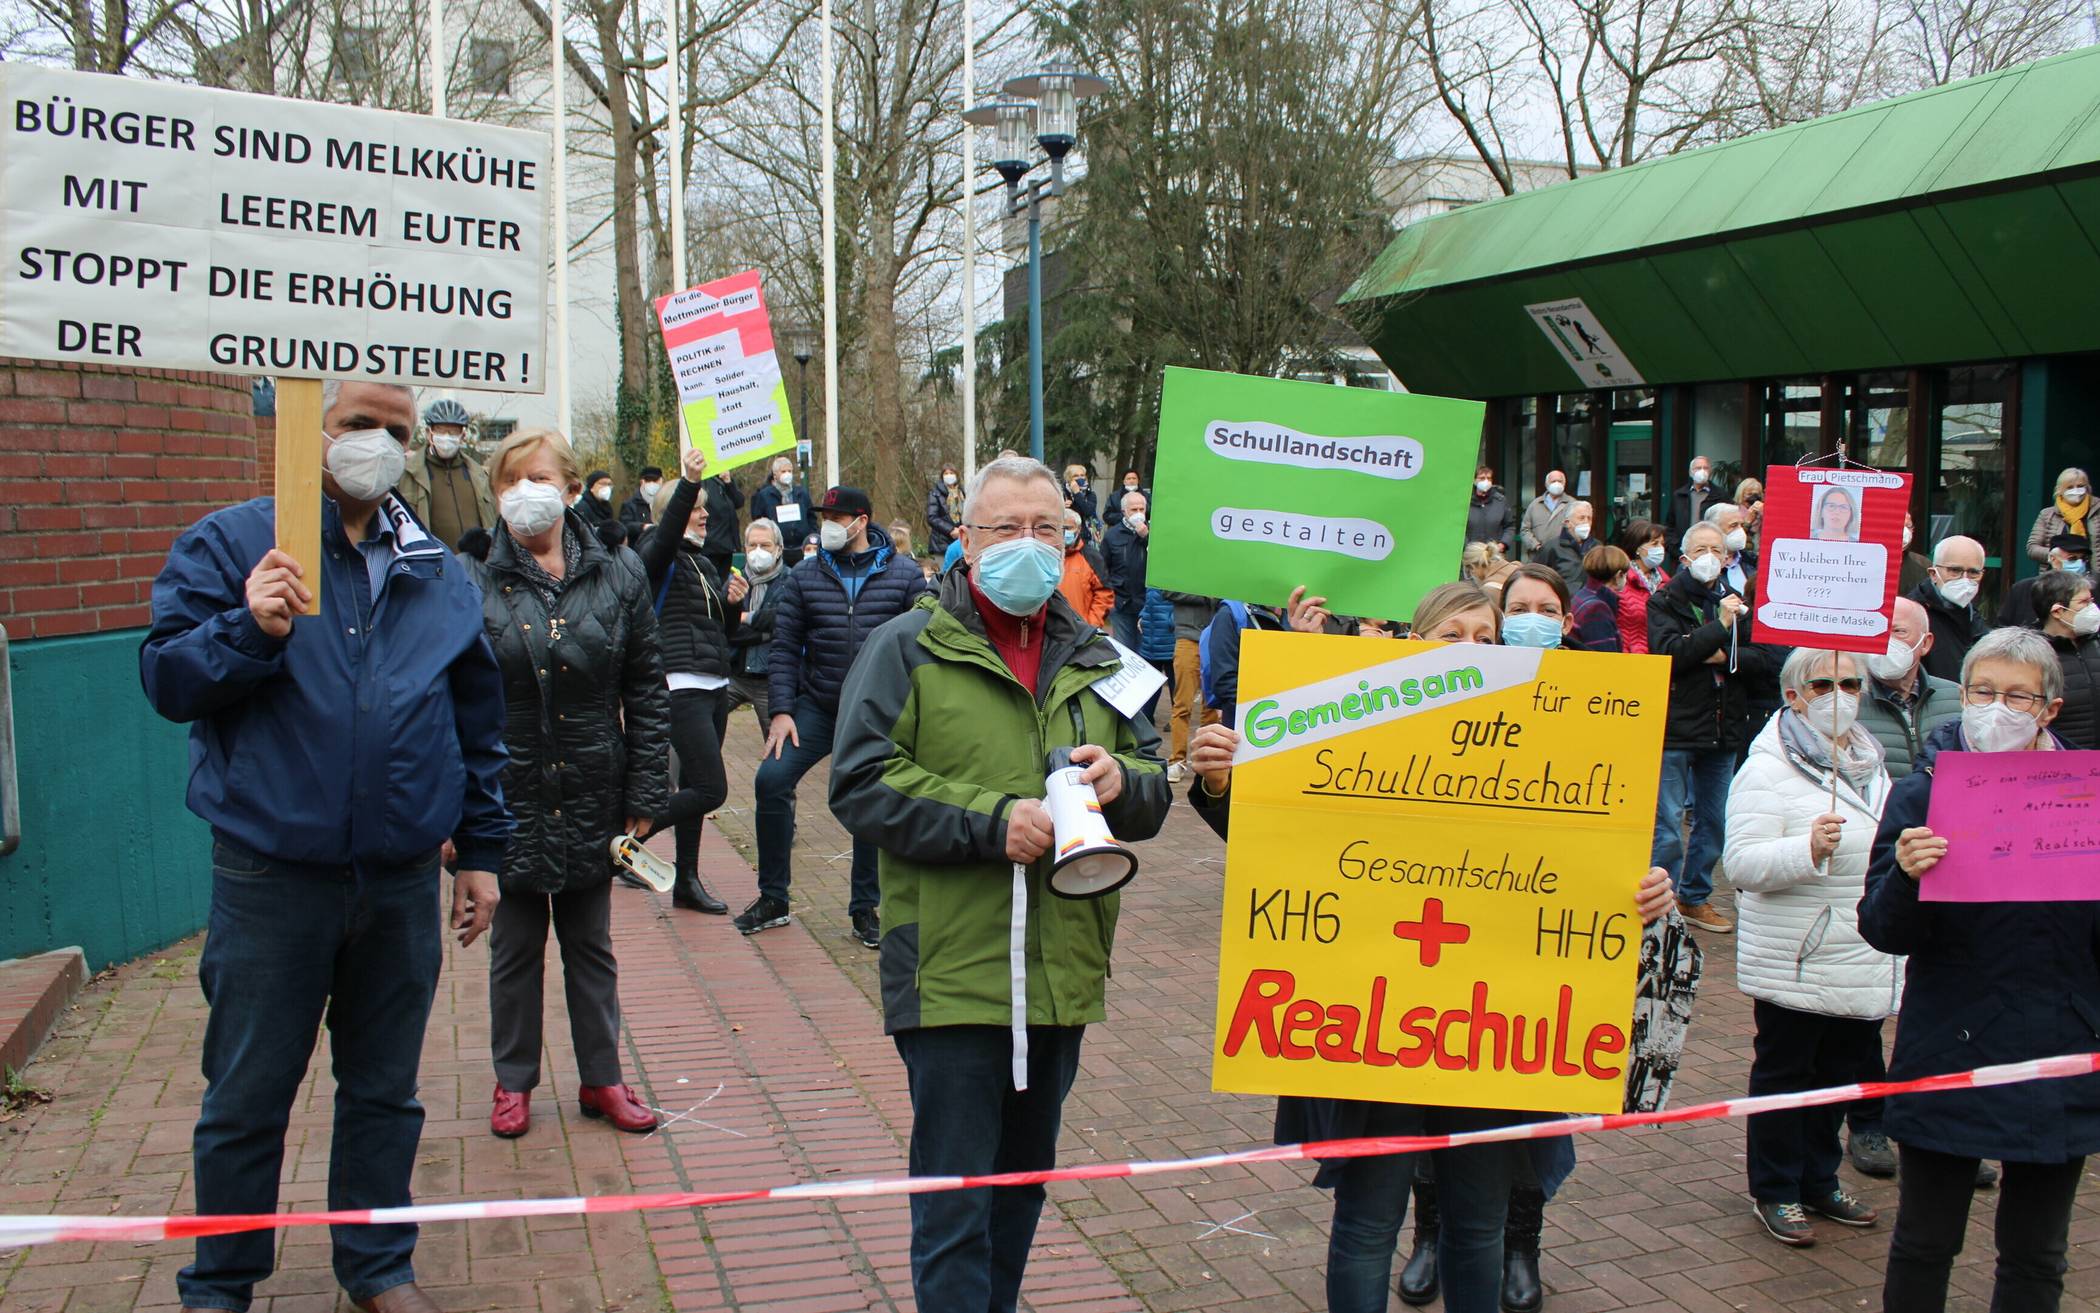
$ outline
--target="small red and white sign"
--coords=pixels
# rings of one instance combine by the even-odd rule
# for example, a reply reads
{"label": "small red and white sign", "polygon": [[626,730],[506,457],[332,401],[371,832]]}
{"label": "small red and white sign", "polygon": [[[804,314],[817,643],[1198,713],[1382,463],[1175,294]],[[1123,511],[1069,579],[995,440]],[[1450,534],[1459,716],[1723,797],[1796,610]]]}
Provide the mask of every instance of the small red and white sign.
{"label": "small red and white sign", "polygon": [[1752,634],[1755,642],[1867,653],[1885,653],[1902,557],[1902,531],[1909,500],[1910,476],[1868,469],[1771,466],[1766,475],[1761,555]]}

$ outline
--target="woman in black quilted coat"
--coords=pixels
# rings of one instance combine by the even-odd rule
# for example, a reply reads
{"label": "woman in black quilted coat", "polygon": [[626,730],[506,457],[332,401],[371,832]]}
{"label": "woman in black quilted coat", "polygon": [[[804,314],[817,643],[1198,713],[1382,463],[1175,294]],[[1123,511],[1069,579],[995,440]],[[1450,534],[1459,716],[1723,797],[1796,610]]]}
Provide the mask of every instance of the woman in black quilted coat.
{"label": "woman in black quilted coat", "polygon": [[617,970],[610,939],[611,839],[639,829],[667,806],[669,711],[651,595],[639,564],[629,551],[609,552],[577,513],[561,503],[579,481],[569,444],[555,431],[532,428],[506,439],[489,466],[501,518],[485,562],[462,558],[482,591],[485,626],[503,675],[507,715],[505,797],[518,825],[500,877],[503,896],[492,925],[490,979],[491,1046],[497,1080],[490,1129],[506,1139],[526,1133],[530,1097],[540,1078],[545,947],[550,922],[559,937],[583,1113],[635,1133],[655,1128],[656,1116],[622,1081]]}

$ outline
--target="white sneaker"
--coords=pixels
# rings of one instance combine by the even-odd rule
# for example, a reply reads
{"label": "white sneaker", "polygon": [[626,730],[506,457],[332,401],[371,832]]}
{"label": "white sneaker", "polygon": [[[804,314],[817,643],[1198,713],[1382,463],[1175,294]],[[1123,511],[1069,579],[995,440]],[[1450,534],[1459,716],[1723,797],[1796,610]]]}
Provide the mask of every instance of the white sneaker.
{"label": "white sneaker", "polygon": [[1178,761],[1170,764],[1167,769],[1166,776],[1169,784],[1178,784],[1184,781],[1187,775],[1187,769],[1184,763]]}

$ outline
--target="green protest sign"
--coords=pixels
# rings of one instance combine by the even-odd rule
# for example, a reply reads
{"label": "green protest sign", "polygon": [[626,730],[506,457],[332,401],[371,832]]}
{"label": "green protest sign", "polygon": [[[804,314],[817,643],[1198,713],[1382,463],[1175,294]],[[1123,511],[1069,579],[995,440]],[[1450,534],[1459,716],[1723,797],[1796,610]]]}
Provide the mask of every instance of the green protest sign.
{"label": "green protest sign", "polygon": [[1154,587],[1279,606],[1299,583],[1324,596],[1338,614],[1406,619],[1427,590],[1458,577],[1468,496],[1480,442],[1484,405],[1472,401],[1169,367],[1164,378],[1154,488],[1162,495],[1153,513],[1147,582]]}

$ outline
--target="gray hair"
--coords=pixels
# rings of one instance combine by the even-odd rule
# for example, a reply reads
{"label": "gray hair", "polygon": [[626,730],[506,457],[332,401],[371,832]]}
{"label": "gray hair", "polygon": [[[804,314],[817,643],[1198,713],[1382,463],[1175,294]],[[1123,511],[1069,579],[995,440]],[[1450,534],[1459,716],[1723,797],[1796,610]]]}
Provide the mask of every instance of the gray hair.
{"label": "gray hair", "polygon": [[1818,648],[1800,647],[1792,650],[1783,664],[1779,677],[1781,688],[1805,695],[1808,682],[1815,677],[1812,672],[1826,660],[1832,662],[1832,678],[1841,678],[1835,663],[1840,658],[1852,665],[1854,677],[1865,677],[1859,659],[1850,652],[1835,652]]}
{"label": "gray hair", "polygon": [[1725,536],[1715,524],[1702,520],[1689,526],[1681,537],[1680,546],[1681,554],[1689,556],[1693,535],[1703,533],[1711,533],[1722,539],[1721,545],[1725,547]]}
{"label": "gray hair", "polygon": [[1964,535],[1950,535],[1940,540],[1934,547],[1931,558],[1933,566],[1945,565],[1945,555],[1949,548],[1957,544],[1965,544],[1975,547],[1979,555],[1987,558],[1987,553],[1979,541]]}
{"label": "gray hair", "polygon": [[1124,492],[1118,502],[1119,507],[1127,514],[1131,511],[1131,501],[1134,497],[1141,506],[1149,505],[1148,500],[1142,490],[1132,489]]}
{"label": "gray hair", "polygon": [[753,519],[745,526],[744,533],[746,542],[752,530],[762,528],[771,534],[775,548],[784,548],[784,538],[778,525],[772,519],[762,516]]}
{"label": "gray hair", "polygon": [[1972,646],[1963,658],[1959,681],[1965,686],[1969,683],[1972,669],[1982,661],[2005,661],[2028,666],[2038,674],[2045,699],[2052,702],[2062,698],[2064,687],[2063,672],[2055,648],[2039,631],[2020,627],[2004,627],[1989,631]]}
{"label": "gray hair", "polygon": [[1739,512],[1740,508],[1736,504],[1727,502],[1717,502],[1705,510],[1702,519],[1703,523],[1712,524],[1718,526],[1721,522],[1722,517],[1730,513]]}
{"label": "gray hair", "polygon": [[1031,458],[1017,455],[997,459],[980,468],[969,483],[964,502],[963,513],[966,520],[974,520],[979,499],[988,483],[996,479],[1017,482],[1042,481],[1062,500],[1063,486],[1048,466]]}
{"label": "gray hair", "polygon": [[324,418],[334,409],[339,399],[341,389],[346,382],[369,383],[373,386],[400,391],[408,396],[412,410],[416,407],[416,391],[411,387],[404,384],[357,379],[349,380],[331,378],[322,381],[322,414]]}

